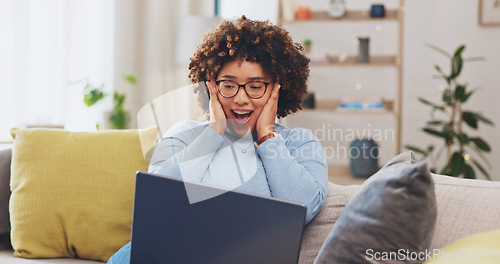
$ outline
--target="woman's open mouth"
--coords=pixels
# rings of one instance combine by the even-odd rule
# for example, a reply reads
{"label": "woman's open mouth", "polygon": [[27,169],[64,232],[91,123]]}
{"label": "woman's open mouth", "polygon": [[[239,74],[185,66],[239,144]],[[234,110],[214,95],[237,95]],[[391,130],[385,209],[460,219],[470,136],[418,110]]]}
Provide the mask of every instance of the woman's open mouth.
{"label": "woman's open mouth", "polygon": [[232,113],[235,119],[235,121],[241,124],[246,124],[250,118],[253,112],[254,111],[245,110],[247,111],[239,110],[231,110]]}

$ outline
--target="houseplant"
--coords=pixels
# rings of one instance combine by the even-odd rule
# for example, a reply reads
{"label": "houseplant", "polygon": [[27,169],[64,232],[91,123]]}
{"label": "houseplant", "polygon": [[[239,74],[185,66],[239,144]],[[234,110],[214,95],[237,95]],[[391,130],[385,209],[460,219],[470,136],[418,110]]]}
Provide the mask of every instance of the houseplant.
{"label": "houseplant", "polygon": [[493,126],[493,123],[479,112],[464,109],[464,105],[478,89],[469,89],[468,84],[458,80],[465,62],[484,60],[482,57],[462,58],[462,54],[465,49],[465,45],[461,45],[454,51],[453,55],[433,45],[429,45],[429,47],[446,56],[450,59],[451,65],[449,74],[445,73],[443,69],[438,65],[434,66],[437,72],[436,78],[443,79],[446,83],[446,87],[443,91],[442,96],[442,102],[438,103],[419,97],[418,100],[422,103],[431,107],[431,118],[422,130],[429,135],[442,139],[444,142],[443,146],[434,154],[435,148],[433,144],[428,145],[425,150],[413,145],[406,145],[405,147],[423,155],[423,159],[430,159],[436,163],[445,149],[446,151],[446,163],[439,171],[435,164],[431,165],[431,171],[446,175],[455,176],[460,176],[475,179],[476,175],[475,169],[478,169],[487,179],[491,179],[484,165],[479,162],[477,157],[481,158],[483,163],[490,167],[490,165],[484,154],[491,151],[490,145],[482,138],[478,136],[468,134],[466,130],[477,130],[480,124],[490,125]]}
{"label": "houseplant", "polygon": [[[130,117],[129,113],[125,111],[123,106],[127,95],[117,92],[113,92],[113,107],[108,117],[108,120],[114,129],[125,129],[130,121]],[[99,87],[94,86],[87,81],[84,90],[84,102],[88,107],[92,106],[107,96],[102,89],[103,85]],[[132,75],[123,75],[122,78],[127,82],[132,84],[136,84],[136,78]],[[100,128],[99,124],[96,124],[96,128],[99,129]]]}

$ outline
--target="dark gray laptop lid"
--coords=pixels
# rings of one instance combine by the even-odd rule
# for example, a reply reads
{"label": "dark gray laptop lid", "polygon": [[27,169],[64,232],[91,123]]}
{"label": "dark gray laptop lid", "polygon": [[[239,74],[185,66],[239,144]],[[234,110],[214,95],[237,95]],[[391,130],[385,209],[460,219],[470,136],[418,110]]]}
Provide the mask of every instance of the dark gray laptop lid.
{"label": "dark gray laptop lid", "polygon": [[156,263],[215,263],[220,264],[229,263],[233,264],[258,263],[262,264],[297,263],[306,211],[305,206],[267,197],[258,196],[235,191],[230,191],[203,201],[191,204],[189,203],[184,184],[191,184],[201,191],[221,193],[221,189],[199,184],[189,183],[173,178],[138,172],[137,175],[132,234],[131,264]]}

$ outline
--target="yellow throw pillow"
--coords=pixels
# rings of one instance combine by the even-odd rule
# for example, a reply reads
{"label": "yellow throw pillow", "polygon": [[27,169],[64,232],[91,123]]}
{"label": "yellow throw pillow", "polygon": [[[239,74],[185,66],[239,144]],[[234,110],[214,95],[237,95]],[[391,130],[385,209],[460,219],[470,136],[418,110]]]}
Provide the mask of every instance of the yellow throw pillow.
{"label": "yellow throw pillow", "polygon": [[137,170],[147,170],[148,165],[143,158],[138,132],[136,130],[91,132],[71,132],[60,130],[34,129],[12,129],[11,133],[15,140],[13,145],[10,211],[11,219],[11,237],[15,256],[27,258],[45,258],[68,257],[107,261],[110,256],[130,240],[135,182],[135,174]]}
{"label": "yellow throw pillow", "polygon": [[460,239],[438,250],[434,250],[431,259],[425,262],[425,264],[496,264],[500,263],[500,230],[495,230],[493,231],[479,233]]}

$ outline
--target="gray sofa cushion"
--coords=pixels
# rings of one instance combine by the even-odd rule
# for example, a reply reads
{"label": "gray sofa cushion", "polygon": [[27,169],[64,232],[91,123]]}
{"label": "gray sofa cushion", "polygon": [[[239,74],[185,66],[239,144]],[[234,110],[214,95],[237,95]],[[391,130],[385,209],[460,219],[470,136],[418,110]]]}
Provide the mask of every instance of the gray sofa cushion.
{"label": "gray sofa cushion", "polygon": [[0,153],[0,249],[6,248],[10,248],[10,230],[9,209],[10,187],[10,168],[12,152],[10,148],[6,150],[1,150]]}
{"label": "gray sofa cushion", "polygon": [[439,249],[459,239],[476,233],[500,229],[500,181],[493,181],[462,179],[453,177],[438,175],[432,175],[435,183],[436,196],[438,203],[438,214],[434,237],[430,248]]}
{"label": "gray sofa cushion", "polygon": [[[414,164],[411,151],[400,155],[391,160],[378,172],[367,180],[345,208],[323,245],[318,255],[317,263],[402,263],[420,263],[421,261],[414,261],[413,257],[401,259],[399,253],[402,248],[404,252],[417,253],[425,252],[430,246],[436,220],[437,208],[432,177],[425,163]],[[388,254],[394,254],[394,261],[382,260]],[[426,255],[421,255],[416,256],[424,259]]]}
{"label": "gray sofa cushion", "polygon": [[308,264],[313,263],[322,245],[347,203],[359,188],[359,185],[344,186],[335,184],[329,182],[328,184],[327,197],[324,205],[322,209],[314,219],[305,227],[302,239],[301,247],[298,264]]}

